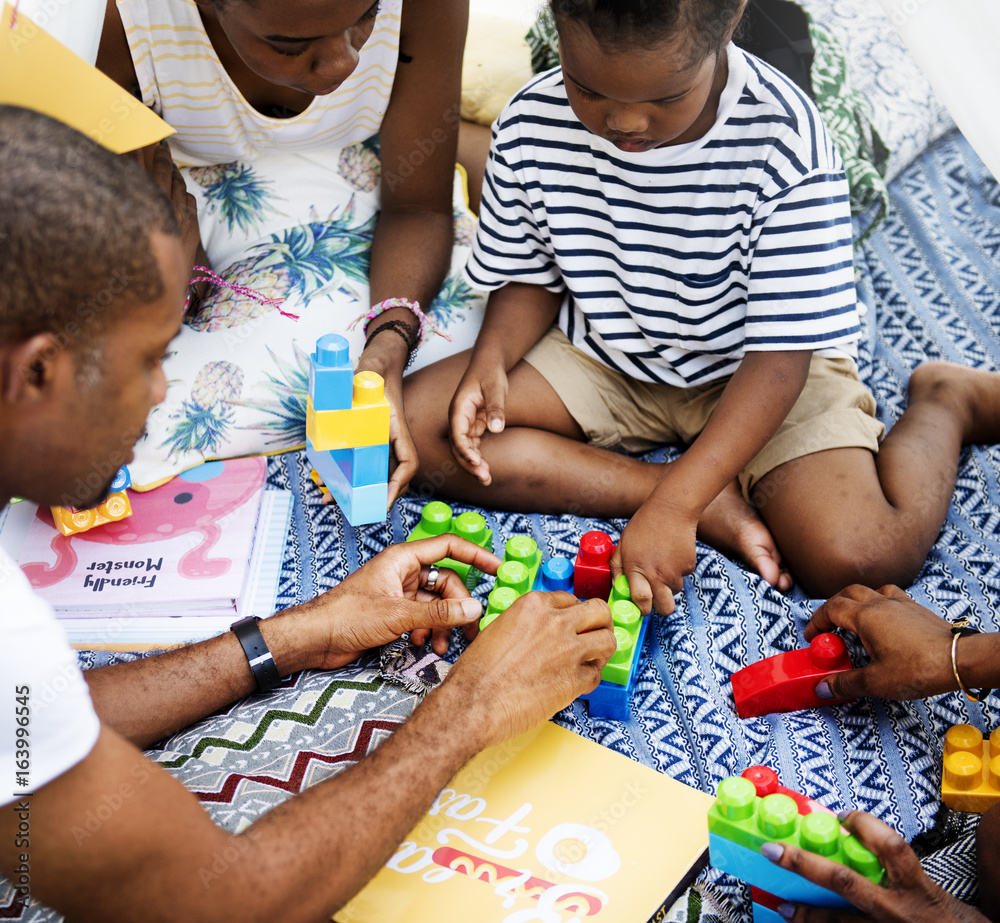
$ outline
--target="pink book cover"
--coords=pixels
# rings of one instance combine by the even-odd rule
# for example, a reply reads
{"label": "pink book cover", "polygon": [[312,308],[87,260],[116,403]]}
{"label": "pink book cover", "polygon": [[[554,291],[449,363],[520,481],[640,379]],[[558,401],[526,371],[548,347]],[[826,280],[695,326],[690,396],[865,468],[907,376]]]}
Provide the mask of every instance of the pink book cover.
{"label": "pink book cover", "polygon": [[64,617],[125,613],[148,616],[159,611],[236,609],[246,583],[264,487],[266,460],[258,457],[201,464],[148,493],[129,490],[133,516],[70,536],[64,536],[55,528],[49,508],[39,508],[25,538],[19,562],[34,588]]}

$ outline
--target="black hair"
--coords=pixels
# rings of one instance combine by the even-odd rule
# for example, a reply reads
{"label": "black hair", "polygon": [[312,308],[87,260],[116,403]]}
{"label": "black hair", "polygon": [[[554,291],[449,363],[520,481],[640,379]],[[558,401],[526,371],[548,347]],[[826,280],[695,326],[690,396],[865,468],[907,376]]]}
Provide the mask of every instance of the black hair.
{"label": "black hair", "polygon": [[143,306],[162,296],[165,286],[150,242],[153,231],[178,237],[179,231],[171,203],[137,162],[114,154],[73,129],[45,115],[19,107],[0,105],[0,280],[0,341],[17,342],[43,332],[54,334],[60,346],[73,352],[79,373],[100,359],[100,336],[125,307]]}
{"label": "black hair", "polygon": [[586,27],[602,47],[613,49],[626,49],[631,46],[647,49],[683,34],[692,44],[692,58],[719,53],[736,27],[744,6],[744,0],[548,0],[557,27],[568,21],[575,21]]}

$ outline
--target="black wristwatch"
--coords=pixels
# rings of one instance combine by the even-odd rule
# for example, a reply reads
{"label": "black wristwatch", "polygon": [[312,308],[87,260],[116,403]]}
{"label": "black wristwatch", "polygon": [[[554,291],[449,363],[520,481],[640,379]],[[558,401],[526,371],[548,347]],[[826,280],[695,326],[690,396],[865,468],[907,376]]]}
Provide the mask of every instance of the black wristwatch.
{"label": "black wristwatch", "polygon": [[250,668],[261,692],[269,692],[279,684],[281,678],[273,657],[258,627],[259,618],[251,616],[237,621],[230,626],[240,643],[247,657]]}

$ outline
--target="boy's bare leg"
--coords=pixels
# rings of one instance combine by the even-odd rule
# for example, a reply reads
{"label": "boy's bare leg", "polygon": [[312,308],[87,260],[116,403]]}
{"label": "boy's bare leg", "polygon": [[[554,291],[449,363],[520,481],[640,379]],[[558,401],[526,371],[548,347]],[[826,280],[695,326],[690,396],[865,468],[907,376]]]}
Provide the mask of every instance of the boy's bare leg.
{"label": "boy's bare leg", "polygon": [[782,465],[763,478],[755,488],[756,503],[795,577],[815,597],[827,597],[855,582],[876,588],[890,583],[905,587],[913,582],[944,522],[955,486],[959,454],[963,444],[1000,442],[1000,374],[969,369],[948,363],[928,363],[916,369],[910,379],[908,408],[884,440],[877,456],[864,449],[838,449],[815,453]]}
{"label": "boy's bare leg", "polygon": [[982,817],[977,832],[977,847],[980,894],[980,901],[983,912],[990,920],[1000,920],[1000,803],[989,809]]}
{"label": "boy's bare leg", "polygon": [[[521,362],[510,372],[504,432],[484,435],[483,450],[494,480],[487,488],[458,465],[450,451],[448,406],[468,364],[468,352],[449,358],[411,375],[406,381],[404,396],[408,424],[417,446],[420,468],[410,487],[418,491],[438,492],[472,504],[515,511],[595,516],[601,518],[632,516],[658,483],[662,467],[585,444],[583,432],[547,381],[529,363]],[[741,496],[735,482],[708,507],[699,524],[699,538],[726,554],[745,562],[770,583],[784,590],[791,587],[791,578],[782,565],[775,543],[763,521]]]}

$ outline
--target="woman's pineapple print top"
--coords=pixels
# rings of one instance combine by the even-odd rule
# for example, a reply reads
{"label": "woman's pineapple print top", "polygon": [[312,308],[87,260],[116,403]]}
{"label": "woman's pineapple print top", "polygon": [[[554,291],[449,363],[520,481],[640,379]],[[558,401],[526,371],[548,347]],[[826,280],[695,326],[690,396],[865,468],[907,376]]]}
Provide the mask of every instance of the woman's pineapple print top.
{"label": "woman's pineapple print top", "polygon": [[143,100],[178,132],[168,139],[175,159],[181,165],[202,166],[252,159],[264,153],[340,148],[367,139],[378,131],[388,104],[398,58],[401,0],[382,0],[371,36],[361,50],[357,69],[333,94],[316,98],[303,112],[290,118],[273,118],[260,113],[246,101],[221,64],[203,26],[194,0],[118,0],[117,4],[124,25]]}

